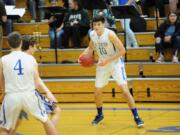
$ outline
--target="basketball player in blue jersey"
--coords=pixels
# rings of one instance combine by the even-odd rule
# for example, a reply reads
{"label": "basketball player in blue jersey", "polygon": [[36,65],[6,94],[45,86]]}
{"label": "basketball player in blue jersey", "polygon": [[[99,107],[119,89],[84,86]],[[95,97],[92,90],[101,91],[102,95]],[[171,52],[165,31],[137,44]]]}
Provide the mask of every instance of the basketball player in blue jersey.
{"label": "basketball player in blue jersey", "polygon": [[94,49],[97,53],[99,58],[98,61],[96,70],[95,91],[95,100],[97,108],[97,114],[92,122],[93,125],[97,124],[101,121],[102,121],[104,117],[102,109],[103,105],[102,96],[102,90],[108,83],[110,76],[112,76],[115,80],[121,89],[124,96],[127,102],[129,107],[131,110],[134,117],[135,122],[137,125],[137,127],[142,127],[144,126],[144,122],[142,120],[139,116],[137,110],[135,106],[135,102],[128,89],[127,80],[124,63],[123,58],[126,52],[124,47],[122,43],[119,39],[114,32],[106,28],[105,28],[104,24],[105,20],[103,16],[95,16],[93,19],[93,26],[94,30],[90,32],[90,41],[89,46],[81,55],[86,54],[93,53]]}
{"label": "basketball player in blue jersey", "polygon": [[11,48],[11,53],[2,57],[0,60],[0,89],[4,95],[4,96],[0,112],[0,135],[9,135],[11,130],[14,130],[16,125],[17,120],[22,109],[23,110],[31,114],[37,119],[41,121],[44,127],[45,131],[47,135],[57,135],[57,132],[54,125],[53,124],[48,118],[48,116],[46,112],[44,104],[41,101],[38,95],[36,94],[35,89],[38,88],[41,83],[39,79],[38,66],[36,61],[33,56],[29,55],[28,54],[21,51],[22,42],[21,37],[21,36],[18,32],[14,32],[8,35],[8,42]]}
{"label": "basketball player in blue jersey", "polygon": [[[59,120],[60,116],[60,108],[54,104],[58,102],[57,100],[48,88],[41,79],[42,78],[39,78],[41,83],[40,85],[41,89],[45,92],[47,97],[46,97],[40,93],[37,89],[35,91],[38,96],[39,96],[43,103],[44,103],[45,107],[47,113],[52,115],[51,118],[51,122],[56,126]],[[22,38],[22,51],[27,53],[28,54],[33,56],[37,49],[36,42],[36,41],[33,37],[28,35],[24,35]],[[20,115],[20,118],[19,118],[17,123],[16,126],[15,130],[13,132],[12,131],[10,135],[16,135],[15,131],[19,126],[23,118],[28,119],[28,114],[26,112],[22,111]]]}

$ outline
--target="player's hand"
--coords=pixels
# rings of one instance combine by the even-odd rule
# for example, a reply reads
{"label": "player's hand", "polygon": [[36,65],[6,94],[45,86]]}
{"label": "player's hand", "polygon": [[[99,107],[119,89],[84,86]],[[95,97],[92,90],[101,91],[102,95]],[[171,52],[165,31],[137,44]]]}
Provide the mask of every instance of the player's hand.
{"label": "player's hand", "polygon": [[109,59],[102,59],[104,60],[99,60],[99,63],[98,61],[97,66],[104,66],[109,63]]}
{"label": "player's hand", "polygon": [[78,57],[78,63],[82,63],[81,62]]}
{"label": "player's hand", "polygon": [[81,56],[84,55],[88,54],[88,52],[84,52],[82,53],[81,53],[78,59],[78,63],[81,63],[82,61],[80,59]]}
{"label": "player's hand", "polygon": [[50,101],[57,103],[58,101],[55,97],[51,92],[47,92],[46,95]]}
{"label": "player's hand", "polygon": [[78,61],[78,63],[82,63],[81,62],[79,58],[83,55],[83,53],[79,56]]}

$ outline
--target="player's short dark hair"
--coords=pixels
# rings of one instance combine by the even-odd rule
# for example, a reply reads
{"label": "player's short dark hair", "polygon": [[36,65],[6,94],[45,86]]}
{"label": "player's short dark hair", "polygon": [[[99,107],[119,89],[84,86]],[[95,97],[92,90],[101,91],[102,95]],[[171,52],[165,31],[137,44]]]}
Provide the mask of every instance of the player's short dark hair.
{"label": "player's short dark hair", "polygon": [[13,32],[9,34],[7,38],[9,46],[12,48],[14,48],[14,49],[19,47],[21,44],[22,38],[20,33],[18,32]]}
{"label": "player's short dark hair", "polygon": [[105,22],[105,18],[101,15],[98,15],[92,18],[94,19],[91,21],[95,22],[99,22],[99,21],[103,23]]}
{"label": "player's short dark hair", "polygon": [[24,35],[22,38],[22,48],[21,46],[22,51],[27,51],[31,45],[33,47],[36,43],[36,39],[33,37],[29,35]]}

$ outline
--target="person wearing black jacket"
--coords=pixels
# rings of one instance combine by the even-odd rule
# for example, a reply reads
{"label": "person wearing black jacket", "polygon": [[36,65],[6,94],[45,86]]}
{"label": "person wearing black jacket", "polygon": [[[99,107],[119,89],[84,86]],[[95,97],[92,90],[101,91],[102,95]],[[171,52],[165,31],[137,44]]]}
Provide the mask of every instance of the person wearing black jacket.
{"label": "person wearing black jacket", "polygon": [[70,37],[72,37],[72,39],[74,47],[79,48],[81,43],[81,37],[86,35],[88,33],[90,21],[89,22],[88,11],[82,8],[81,8],[80,4],[78,0],[69,0],[69,9],[65,15],[63,23],[64,29],[64,46],[67,47],[68,47],[68,45]]}
{"label": "person wearing black jacket", "polygon": [[159,13],[160,17],[164,17],[165,16],[164,9],[164,4],[165,4],[169,1],[167,0],[142,0],[142,7],[141,5],[144,16],[145,15],[146,15],[150,16],[149,12],[149,8],[152,7],[154,7],[158,9],[158,15]]}
{"label": "person wearing black jacket", "polygon": [[2,54],[3,37],[3,30],[2,26],[7,20],[6,12],[4,2],[1,0],[0,1],[0,58]]}
{"label": "person wearing black jacket", "polygon": [[[49,19],[48,20],[49,28],[49,32],[48,32],[50,39],[50,48],[55,48],[55,47],[63,49],[61,48],[65,48],[62,45],[62,36],[64,32],[63,29],[59,29],[59,28],[61,25],[64,17],[64,13],[60,14],[62,15],[57,16],[53,16],[53,13],[51,12],[46,12],[45,14],[45,18]],[[51,6],[54,7],[58,6],[58,4],[56,0],[51,0]],[[55,41],[56,39],[56,43],[55,45]]]}
{"label": "person wearing black jacket", "polygon": [[180,62],[178,60],[177,54],[178,56],[178,51],[180,48],[180,24],[178,19],[178,15],[174,12],[170,12],[167,19],[164,23],[162,23],[155,33],[156,43],[155,42],[156,49],[159,53],[160,55],[158,59],[157,60],[158,63],[164,62],[164,49],[167,48],[173,48],[173,55],[172,62],[176,63]]}

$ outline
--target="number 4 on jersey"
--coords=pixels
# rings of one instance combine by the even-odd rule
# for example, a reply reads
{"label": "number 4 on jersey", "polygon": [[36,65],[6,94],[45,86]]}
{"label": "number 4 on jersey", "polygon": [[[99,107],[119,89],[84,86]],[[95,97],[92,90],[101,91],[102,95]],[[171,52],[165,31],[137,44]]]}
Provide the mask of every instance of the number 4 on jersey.
{"label": "number 4 on jersey", "polygon": [[14,70],[17,71],[18,71],[18,75],[23,75],[22,71],[23,69],[21,64],[21,60],[19,59],[16,63],[14,67]]}

